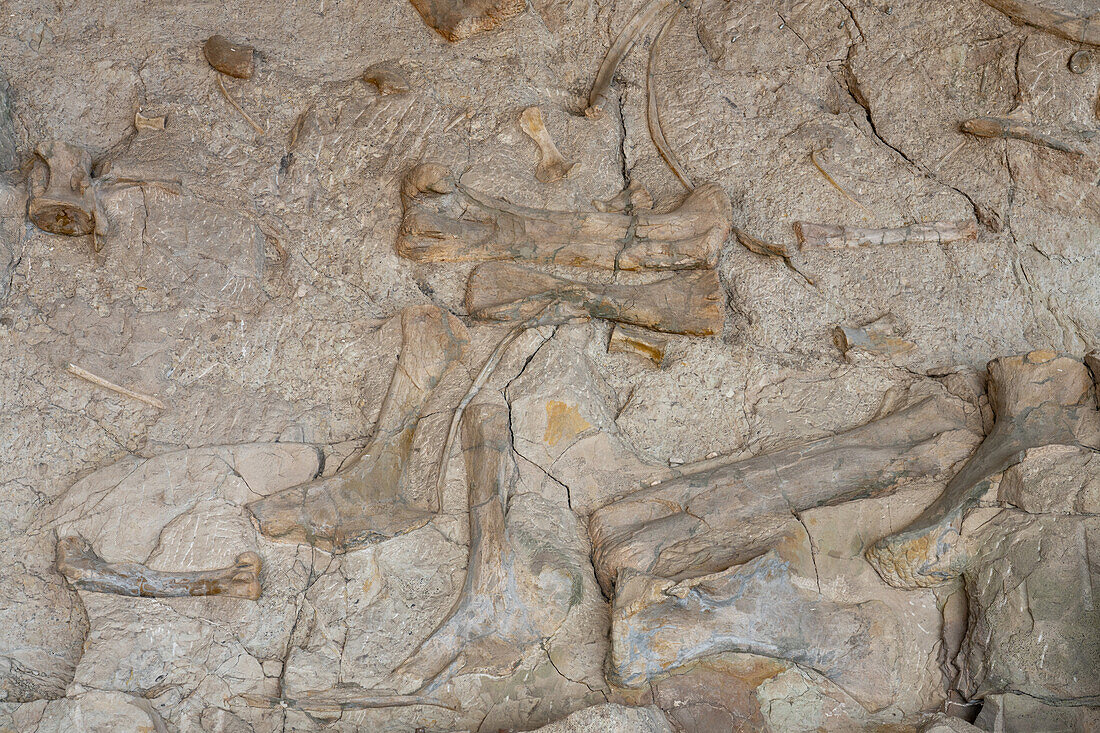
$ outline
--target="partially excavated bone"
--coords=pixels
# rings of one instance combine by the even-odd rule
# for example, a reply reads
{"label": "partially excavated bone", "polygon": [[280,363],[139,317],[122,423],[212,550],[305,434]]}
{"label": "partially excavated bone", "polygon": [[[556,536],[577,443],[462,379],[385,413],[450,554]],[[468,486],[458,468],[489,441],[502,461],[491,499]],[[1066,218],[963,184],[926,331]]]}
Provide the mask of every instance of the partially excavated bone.
{"label": "partially excavated bone", "polygon": [[590,92],[586,115],[593,117],[601,116],[603,106],[606,102],[611,82],[620,63],[635,45],[641,35],[663,11],[672,5],[674,0],[649,0],[627,23],[611,45],[599,69]]}
{"label": "partially excavated bone", "polygon": [[235,43],[221,35],[213,35],[205,43],[203,49],[205,58],[212,67],[221,73],[235,78],[250,79],[254,73],[254,49],[250,46],[240,43]]}
{"label": "partially excavated bone", "polygon": [[46,170],[39,168],[31,183],[31,195],[28,207],[29,218],[38,228],[51,233],[73,236],[107,233],[108,225],[106,215],[97,198],[96,182],[91,177],[91,155],[82,148],[63,142],[52,141],[39,144],[35,152],[44,161]]}
{"label": "partially excavated bone", "polygon": [[572,161],[566,161],[555,145],[546,128],[539,108],[535,106],[526,108],[519,116],[519,124],[524,133],[534,140],[539,149],[540,160],[536,167],[535,178],[541,182],[547,183],[559,180],[567,176],[576,163]]}
{"label": "partially excavated bone", "polygon": [[147,117],[136,110],[134,118],[134,125],[136,130],[152,130],[157,131],[165,129],[166,117],[162,116]]}
{"label": "partially excavated bone", "polygon": [[677,273],[651,283],[640,285],[592,284],[546,274],[524,267],[502,263],[487,263],[477,267],[471,275],[467,288],[466,305],[471,316],[482,320],[523,321],[531,318],[549,306],[559,309],[562,321],[578,317],[598,318],[664,332],[698,336],[709,336],[720,332],[723,324],[723,296],[717,273],[712,270]]}
{"label": "partially excavated bone", "polygon": [[491,30],[524,11],[527,4],[522,0],[411,0],[412,4],[427,24],[448,40],[453,42],[462,40],[480,32]]}
{"label": "partially excavated bone", "polygon": [[719,458],[681,467],[677,476],[634,492],[603,506],[591,515],[589,526],[597,578],[607,592],[624,570],[676,580],[722,570],[756,556],[769,547],[792,512],[890,493],[900,478],[941,473],[966,456],[973,444],[972,434],[965,430],[965,417],[959,404],[932,397],[857,428],[784,450],[736,461]]}
{"label": "partially excavated bone", "polygon": [[611,353],[625,353],[634,354],[646,359],[658,366],[663,362],[668,339],[663,335],[650,331],[622,324],[616,324],[612,331],[607,349]]}
{"label": "partially excavated bone", "polygon": [[966,513],[989,487],[988,479],[1018,462],[1026,450],[1052,444],[1100,448],[1100,414],[1097,410],[1095,388],[1087,366],[1077,359],[1040,350],[1026,355],[999,358],[988,363],[988,398],[996,417],[992,430],[960,471],[948,483],[943,493],[907,529],[878,541],[865,555],[886,582],[901,589],[936,586],[958,575],[966,564],[966,554],[959,546],[960,527]]}
{"label": "partially excavated bone", "polygon": [[233,565],[227,568],[203,571],[173,572],[156,571],[138,563],[109,563],[98,556],[89,544],[79,537],[65,537],[58,541],[56,564],[58,570],[76,589],[137,597],[166,597],[221,596],[257,600],[261,592],[259,577],[261,559],[255,552],[238,554]]}
{"label": "partially excavated bone", "polygon": [[363,80],[376,88],[381,95],[399,94],[410,91],[410,84],[403,74],[389,61],[369,66],[363,73]]}
{"label": "partially excavated bone", "polygon": [[857,327],[838,325],[833,332],[834,343],[846,356],[850,350],[862,351],[887,356],[907,353],[915,349],[915,344],[899,336],[896,321],[892,314],[887,314],[871,322]]}
{"label": "partially excavated bone", "polygon": [[1085,17],[1075,16],[1049,9],[1024,0],[983,0],[990,6],[1002,12],[1017,22],[1034,26],[1060,37],[1074,42],[1100,46],[1100,13]]}
{"label": "partially excavated bone", "polygon": [[1085,142],[1089,136],[1069,131],[1050,132],[1033,124],[1008,118],[986,117],[978,117],[965,120],[960,125],[960,130],[978,137],[991,138],[1015,139],[1075,155],[1083,155],[1087,152],[1081,143]]}
{"label": "partially excavated bone", "polygon": [[398,254],[420,262],[509,260],[626,270],[651,269],[690,269],[714,266],[719,251],[731,230],[732,206],[724,190],[713,184],[700,185],[675,210],[662,214],[646,211],[619,213],[553,211],[524,207],[470,191],[457,182],[448,168],[435,164],[420,164],[405,177],[401,191],[404,213],[397,243]]}
{"label": "partially excavated bone", "polygon": [[610,198],[603,200],[592,200],[593,205],[598,211],[606,213],[615,213],[639,210],[653,209],[653,199],[645,187],[635,180],[620,192]]}
{"label": "partially excavated bone", "polygon": [[973,221],[937,222],[929,224],[919,224],[895,228],[862,228],[840,225],[794,222],[793,227],[800,246],[835,248],[844,248],[874,245],[940,244],[963,240],[972,240],[977,238],[977,224]]}
{"label": "partially excavated bone", "polygon": [[449,365],[461,356],[467,340],[461,321],[433,306],[415,306],[401,313],[402,349],[370,444],[341,470],[331,476],[294,487],[247,505],[264,534],[281,541],[308,543],[325,550],[332,551],[376,542],[423,527],[436,513],[432,508],[411,505],[402,497],[399,485],[412,445],[415,430],[427,399]]}

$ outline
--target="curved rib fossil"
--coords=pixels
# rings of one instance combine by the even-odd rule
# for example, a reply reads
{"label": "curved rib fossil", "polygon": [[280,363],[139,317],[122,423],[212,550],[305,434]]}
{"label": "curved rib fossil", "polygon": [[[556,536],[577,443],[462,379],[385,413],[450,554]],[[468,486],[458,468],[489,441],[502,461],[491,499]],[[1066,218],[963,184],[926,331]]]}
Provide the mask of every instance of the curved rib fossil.
{"label": "curved rib fossil", "polygon": [[647,67],[646,87],[647,91],[647,125],[654,144],[662,158],[680,181],[689,191],[694,190],[695,186],[669,146],[660,121],[658,101],[654,80],[654,70],[660,44],[666,33],[681,12],[682,8],[677,8],[661,28],[651,46]]}
{"label": "curved rib fossil", "polygon": [[1000,11],[1015,21],[1033,26],[1052,34],[1068,40],[1089,45],[1100,46],[1100,13],[1085,17],[1074,16],[1048,9],[1024,0],[982,0],[988,5]]}
{"label": "curved rib fossil", "polygon": [[639,36],[664,10],[672,5],[675,0],[649,0],[630,20],[613,42],[599,69],[591,90],[586,114],[591,117],[599,116],[606,101],[610,84],[619,65],[637,42]]}

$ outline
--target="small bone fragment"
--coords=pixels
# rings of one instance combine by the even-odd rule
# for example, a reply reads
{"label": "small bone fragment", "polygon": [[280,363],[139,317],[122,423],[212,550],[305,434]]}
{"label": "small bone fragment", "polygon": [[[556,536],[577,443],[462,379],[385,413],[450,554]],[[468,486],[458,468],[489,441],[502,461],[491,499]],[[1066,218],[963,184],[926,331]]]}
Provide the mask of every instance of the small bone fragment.
{"label": "small bone fragment", "polygon": [[412,4],[421,16],[425,23],[449,41],[454,42],[462,40],[481,32],[494,29],[506,21],[526,10],[525,0],[411,0]]}
{"label": "small bone fragment", "polygon": [[238,79],[250,79],[254,72],[254,49],[246,44],[234,43],[222,35],[213,35],[205,42],[203,50],[205,58],[212,67],[221,73]]}
{"label": "small bone fragment", "polygon": [[985,117],[978,117],[963,121],[960,125],[960,130],[978,137],[991,138],[1015,139],[1075,155],[1084,155],[1087,151],[1079,144],[1085,137],[1077,134],[1078,139],[1069,141],[1059,139],[1031,124],[1007,118]]}
{"label": "small bone fragment", "polygon": [[898,336],[896,321],[890,313],[864,326],[854,327],[839,325],[833,331],[834,342],[843,354],[853,349],[886,356],[906,353],[915,349],[915,344]]}
{"label": "small bone fragment", "polygon": [[160,409],[165,409],[165,404],[156,398],[118,385],[94,374],[70,362],[65,369],[75,376],[102,387]]}
{"label": "small bone fragment", "polygon": [[28,208],[29,219],[39,228],[50,233],[72,236],[80,236],[94,233],[101,235],[107,234],[108,224],[105,213],[98,201],[95,183],[91,175],[91,158],[88,152],[77,146],[62,142],[53,141],[39,144],[35,152],[45,163],[47,170],[44,181],[40,175],[31,183],[31,196]]}
{"label": "small bone fragment", "polygon": [[798,221],[793,223],[793,227],[800,246],[814,246],[832,248],[860,247],[874,245],[900,245],[942,243],[977,239],[977,226],[975,221],[948,221],[894,228],[862,228],[828,224],[818,224]]}
{"label": "small bone fragment", "polygon": [[261,559],[255,552],[246,552],[237,556],[233,565],[227,568],[203,571],[173,572],[156,571],[137,563],[108,563],[98,556],[87,542],[80,538],[71,536],[60,539],[57,546],[57,569],[79,590],[108,593],[134,597],[166,597],[221,596],[257,600],[261,593],[259,578]]}
{"label": "small bone fragment", "polygon": [[1049,445],[1069,445],[1100,449],[1100,420],[1093,381],[1085,364],[1074,358],[1037,350],[1028,354],[995,359],[988,364],[988,398],[996,416],[993,428],[959,472],[949,482],[942,494],[907,529],[882,539],[866,551],[866,558],[889,585],[907,589],[938,586],[961,573],[967,559],[965,549],[959,546],[960,527],[965,515],[989,486],[987,479],[1019,462],[1028,449]]}
{"label": "small bone fragment", "polygon": [[418,306],[405,309],[401,315],[402,345],[399,360],[382,407],[371,443],[336,474],[282,491],[247,505],[263,533],[278,541],[308,543],[328,552],[373,543],[423,527],[436,513],[431,509],[410,504],[401,496],[399,483],[412,446],[414,433],[428,398],[449,365],[460,357],[468,339],[461,321],[433,306]]}
{"label": "small bone fragment", "polygon": [[590,284],[541,273],[525,267],[501,263],[486,263],[475,268],[468,283],[466,305],[471,316],[483,320],[516,321],[528,319],[552,303],[558,303],[562,321],[580,317],[598,318],[664,332],[698,336],[709,336],[721,331],[723,323],[722,290],[716,273],[712,270],[676,274],[645,285],[614,285]]}
{"label": "small bone fragment", "polygon": [[1039,6],[1026,0],[983,0],[989,5],[1005,14],[1017,22],[1034,26],[1062,38],[1078,43],[1100,46],[1100,13],[1087,17],[1074,16]]}
{"label": "small bone fragment", "polygon": [[164,130],[166,120],[165,116],[153,117],[147,117],[142,115],[140,111],[136,111],[134,118],[134,125],[137,130]]}
{"label": "small bone fragment", "polygon": [[1088,70],[1091,65],[1091,56],[1090,52],[1083,50],[1079,50],[1071,55],[1067,65],[1069,70],[1075,74],[1083,74]]}
{"label": "small bone fragment", "polygon": [[364,82],[374,85],[381,95],[399,94],[410,91],[410,84],[393,63],[385,62],[368,66],[362,77]]}
{"label": "small bone fragment", "polygon": [[540,182],[547,183],[559,180],[567,176],[576,163],[563,158],[550,136],[545,126],[540,109],[536,106],[526,108],[520,115],[519,122],[522,131],[533,139],[539,148],[540,160],[536,168],[535,176]]}
{"label": "small bone fragment", "polygon": [[637,355],[649,360],[659,367],[662,363],[667,345],[667,338],[651,331],[645,330],[622,324],[616,324],[612,331],[608,347],[608,351],[612,353],[625,353]]}
{"label": "small bone fragment", "polygon": [[604,200],[592,200],[593,206],[599,211],[605,213],[611,213],[630,212],[638,210],[648,210],[653,208],[653,200],[647,189],[636,181],[632,181],[628,186],[611,198]]}
{"label": "small bone fragment", "polygon": [[597,577],[606,592],[611,590],[623,569],[676,580],[718,571],[753,558],[766,548],[792,512],[891,493],[900,477],[944,472],[966,455],[973,443],[960,405],[930,396],[913,405],[856,428],[773,453],[735,461],[722,457],[680,467],[674,476],[610,502],[591,514],[589,528]]}
{"label": "small bone fragment", "polygon": [[625,270],[650,269],[691,269],[715,266],[719,250],[729,236],[733,208],[725,191],[715,184],[703,184],[690,193],[677,209],[664,214],[637,210],[627,213],[567,212],[524,207],[468,190],[456,181],[448,168],[437,164],[420,164],[405,176],[401,191],[404,213],[396,246],[399,255],[421,262],[507,260]]}
{"label": "small bone fragment", "polygon": [[883,707],[891,701],[876,671],[881,669],[890,634],[884,632],[879,602],[856,604],[836,603],[797,586],[789,564],[773,550],[740,565],[695,579],[678,582],[641,574],[625,575],[613,598],[608,679],[615,685],[634,689],[702,657],[725,652],[746,652],[792,661],[821,673],[872,710]]}
{"label": "small bone fragment", "polygon": [[646,30],[661,13],[672,4],[673,0],[649,0],[630,20],[613,42],[599,69],[591,90],[586,115],[599,118],[603,112],[603,106],[606,102],[610,85],[617,69],[622,60],[636,44],[639,35]]}
{"label": "small bone fragment", "polygon": [[263,135],[265,130],[249,115],[242,108],[229,93],[225,87],[220,74],[217,78],[217,85],[223,95],[228,102],[248,123],[258,134]]}
{"label": "small bone fragment", "polygon": [[681,7],[674,11],[658,33],[651,46],[647,66],[646,84],[647,98],[647,126],[654,144],[662,158],[680,181],[689,191],[694,189],[695,185],[669,146],[660,120],[659,107],[654,77],[654,71],[660,43],[682,9]]}
{"label": "small bone fragment", "polygon": [[348,683],[342,684],[331,690],[307,690],[292,698],[276,696],[249,694],[238,695],[249,707],[266,708],[284,707],[317,712],[338,712],[348,710],[361,710],[379,708],[403,707],[420,705],[453,709],[451,705],[437,698],[421,695],[399,695],[373,689],[364,689],[357,685]]}
{"label": "small bone fragment", "polygon": [[873,216],[874,212],[861,201],[857,199],[841,186],[819,161],[817,157],[818,150],[810,150],[810,159],[812,163],[827,181],[831,185],[847,199],[861,208],[868,214]]}

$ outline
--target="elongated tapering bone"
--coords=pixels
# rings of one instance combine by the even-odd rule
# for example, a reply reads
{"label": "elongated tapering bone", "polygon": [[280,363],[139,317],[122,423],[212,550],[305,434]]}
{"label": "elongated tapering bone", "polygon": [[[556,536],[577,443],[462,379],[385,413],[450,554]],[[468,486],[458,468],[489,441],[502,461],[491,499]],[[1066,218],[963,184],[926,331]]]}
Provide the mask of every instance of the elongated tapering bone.
{"label": "elongated tapering bone", "polygon": [[1089,136],[1068,131],[1061,131],[1056,134],[1046,131],[1033,124],[1007,118],[985,117],[978,117],[963,121],[960,125],[960,130],[978,137],[989,138],[1015,139],[1076,155],[1083,155],[1087,152],[1081,143],[1086,142]]}
{"label": "elongated tapering bone", "polygon": [[656,90],[655,71],[660,45],[666,33],[683,8],[677,8],[663,25],[651,45],[647,66],[646,80],[647,102],[647,124],[651,138],[660,155],[684,187],[690,191],[695,188],[694,183],[668,144],[660,118],[659,102]]}
{"label": "elongated tapering bone", "polygon": [[716,273],[712,270],[678,273],[645,285],[610,285],[590,284],[545,274],[524,267],[502,263],[487,263],[477,267],[471,275],[467,288],[466,305],[471,316],[482,320],[521,321],[530,318],[551,303],[557,303],[564,321],[574,317],[599,318],[665,332],[707,337],[720,332],[723,324],[722,290]]}
{"label": "elongated tapering bone", "polygon": [[959,530],[966,513],[989,487],[988,479],[1018,462],[1027,449],[1056,444],[1100,448],[1100,414],[1097,410],[1095,389],[1089,370],[1080,360],[1045,350],[996,359],[988,363],[988,397],[995,416],[994,426],[962,469],[952,478],[941,495],[905,530],[880,540],[865,552],[868,560],[887,583],[903,589],[936,586],[957,576],[965,566],[966,555],[959,546]]}
{"label": "elongated tapering bone", "polygon": [[983,0],[990,6],[1004,13],[1015,21],[1033,26],[1070,41],[1100,46],[1100,13],[1085,17],[1075,16],[1049,9],[1024,0]]}
{"label": "elongated tapering bone", "polygon": [[412,4],[421,16],[425,23],[451,42],[460,41],[477,33],[493,29],[527,9],[524,0],[411,0]]}
{"label": "elongated tapering bone", "polygon": [[608,592],[623,569],[675,580],[717,571],[751,558],[768,546],[792,512],[890,493],[900,478],[944,472],[967,455],[973,443],[972,434],[965,430],[964,410],[957,404],[930,396],[911,406],[851,430],[780,451],[731,462],[728,458],[719,458],[681,467],[678,476],[629,494],[598,509],[590,517],[589,528],[597,577]]}
{"label": "elongated tapering bone", "polygon": [[963,240],[972,240],[977,238],[977,226],[975,221],[950,222],[946,221],[895,228],[863,228],[840,225],[794,222],[793,227],[800,246],[835,248],[845,248],[875,245],[901,245],[946,243]]}
{"label": "elongated tapering bone", "polygon": [[565,160],[551,138],[543,120],[541,110],[536,106],[525,108],[519,117],[519,124],[524,133],[534,140],[539,150],[540,160],[536,167],[535,178],[541,182],[547,183],[559,180],[567,176],[576,163],[572,161]]}
{"label": "elongated tapering bone", "polygon": [[608,94],[609,88],[618,67],[621,62],[637,42],[639,37],[655,20],[662,12],[673,4],[674,0],[649,0],[627,23],[611,45],[599,69],[590,92],[587,115],[593,117],[601,116]]}
{"label": "elongated tapering bone", "polygon": [[887,657],[890,634],[885,632],[881,603],[845,604],[834,602],[797,586],[789,565],[776,552],[770,551],[746,563],[713,574],[681,582],[632,573],[624,577],[613,599],[608,679],[617,686],[636,688],[700,658],[724,652],[745,652],[789,660],[823,674],[870,709],[881,709],[894,699],[878,673]]}
{"label": "elongated tapering bone", "polygon": [[701,185],[688,195],[677,209],[664,214],[636,210],[629,213],[567,212],[524,207],[470,191],[459,184],[445,166],[422,163],[406,176],[401,190],[404,212],[396,249],[400,255],[421,262],[509,260],[624,270],[654,269],[659,270],[713,267],[731,229],[732,205],[723,189],[713,184]]}
{"label": "elongated tapering bone", "polygon": [[31,195],[28,207],[29,218],[38,228],[51,233],[72,236],[79,236],[91,234],[106,235],[108,228],[106,214],[98,200],[96,184],[91,175],[92,160],[89,153],[80,147],[62,142],[53,141],[40,143],[35,152],[45,164],[45,170],[40,166],[31,183]]}
{"label": "elongated tapering bone", "polygon": [[214,35],[207,39],[203,47],[204,55],[210,66],[223,74],[236,78],[249,79],[253,76],[255,67],[254,58],[254,49],[246,44],[233,42],[221,35]]}
{"label": "elongated tapering bone", "polygon": [[233,565],[227,568],[202,571],[170,572],[153,570],[139,563],[109,563],[97,555],[89,544],[81,538],[71,536],[60,539],[57,546],[56,567],[76,589],[137,597],[166,597],[223,596],[257,600],[261,592],[259,577],[261,559],[255,552],[248,552],[238,555]]}
{"label": "elongated tapering bone", "polygon": [[370,444],[341,470],[331,476],[294,487],[247,505],[264,534],[281,541],[308,543],[325,550],[332,551],[376,542],[423,527],[435,514],[433,509],[409,504],[401,494],[399,485],[425,403],[448,366],[460,356],[468,339],[461,321],[433,306],[410,307],[401,313],[402,349]]}

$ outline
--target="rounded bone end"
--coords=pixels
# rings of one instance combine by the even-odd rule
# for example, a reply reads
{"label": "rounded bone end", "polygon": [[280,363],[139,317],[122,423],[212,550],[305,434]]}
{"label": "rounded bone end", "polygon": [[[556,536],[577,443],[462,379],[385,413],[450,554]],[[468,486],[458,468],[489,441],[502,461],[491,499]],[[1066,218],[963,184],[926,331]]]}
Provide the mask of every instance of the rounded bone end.
{"label": "rounded bone end", "polygon": [[423,163],[417,165],[406,174],[402,186],[402,194],[410,198],[415,197],[423,193],[445,194],[454,191],[454,183],[451,170],[447,166],[436,163]]}
{"label": "rounded bone end", "polygon": [[259,578],[262,562],[260,556],[254,552],[247,552],[237,555],[234,566],[234,571],[227,589],[225,595],[255,601],[260,597],[262,590]]}
{"label": "rounded bone end", "polygon": [[38,228],[50,233],[71,236],[82,236],[90,234],[95,230],[95,218],[93,212],[73,202],[57,198],[39,198],[31,201],[28,210],[29,218]]}
{"label": "rounded bone end", "polygon": [[209,64],[219,72],[235,78],[250,79],[254,72],[254,49],[250,46],[233,42],[219,34],[210,37],[204,44],[204,55]]}
{"label": "rounded bone end", "polygon": [[894,587],[908,590],[935,587],[948,582],[961,573],[961,558],[958,550],[959,534],[953,527],[942,528],[935,526],[925,532],[914,536],[906,534],[895,535],[884,538],[865,551],[866,559],[886,583]]}

